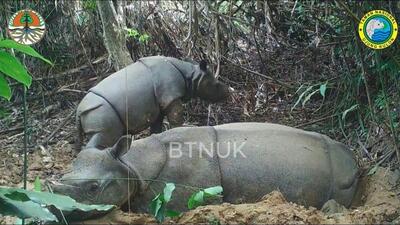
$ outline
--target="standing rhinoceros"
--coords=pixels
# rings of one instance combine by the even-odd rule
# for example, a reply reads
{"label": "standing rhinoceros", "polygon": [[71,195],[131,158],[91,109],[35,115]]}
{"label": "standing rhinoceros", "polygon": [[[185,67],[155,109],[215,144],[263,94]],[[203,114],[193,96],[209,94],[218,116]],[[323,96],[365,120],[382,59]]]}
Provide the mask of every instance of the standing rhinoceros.
{"label": "standing rhinoceros", "polygon": [[75,148],[79,151],[81,147],[83,133],[92,135],[87,145],[98,148],[110,147],[128,130],[131,135],[137,133],[151,126],[151,133],[157,133],[161,132],[163,117],[166,115],[172,127],[180,126],[183,122],[183,109],[182,102],[191,98],[196,97],[213,102],[221,101],[228,98],[231,88],[217,81],[213,75],[208,72],[206,62],[202,61],[199,65],[169,57],[153,56],[140,59],[135,63],[109,76],[92,88],[79,104],[76,116],[78,134]]}
{"label": "standing rhinoceros", "polygon": [[[220,185],[224,188],[222,201],[234,203],[257,201],[264,195],[274,190],[280,190],[288,200],[310,206],[320,207],[328,200],[333,199],[346,206],[350,205],[358,183],[358,168],[351,151],[342,144],[320,134],[280,125],[264,123],[234,123],[210,127],[182,127],[169,130],[159,134],[154,134],[146,138],[133,141],[127,136],[122,137],[114,146],[103,151],[93,148],[88,148],[79,153],[73,164],[72,172],[64,175],[61,183],[53,186],[55,192],[66,194],[82,202],[120,205],[131,199],[131,208],[139,212],[146,212],[148,205],[157,193],[161,192],[165,182],[172,182],[178,185],[168,206],[173,209],[182,211],[186,209],[186,201],[194,191],[185,187],[190,186],[203,188]],[[132,180],[127,181],[128,175]]]}

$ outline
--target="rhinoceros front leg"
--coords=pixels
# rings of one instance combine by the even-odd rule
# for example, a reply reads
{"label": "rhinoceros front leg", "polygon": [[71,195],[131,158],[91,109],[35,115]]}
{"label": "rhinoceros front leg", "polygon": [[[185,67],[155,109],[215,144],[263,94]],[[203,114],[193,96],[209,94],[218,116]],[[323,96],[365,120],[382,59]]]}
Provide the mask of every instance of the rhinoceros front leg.
{"label": "rhinoceros front leg", "polygon": [[184,116],[184,110],[182,102],[180,99],[176,99],[178,100],[173,101],[167,108],[166,112],[167,118],[172,128],[182,126],[184,119],[183,114]]}
{"label": "rhinoceros front leg", "polygon": [[162,131],[162,124],[164,116],[162,113],[160,113],[156,120],[151,124],[150,129],[150,133],[161,133]]}
{"label": "rhinoceros front leg", "polygon": [[125,126],[120,120],[118,116],[115,112],[110,106],[106,104],[102,104],[101,106],[95,109],[80,114],[79,116],[80,122],[81,120],[82,131],[90,137],[87,147],[95,147],[99,149],[104,149],[104,148],[113,146],[117,141],[124,133],[126,131]]}

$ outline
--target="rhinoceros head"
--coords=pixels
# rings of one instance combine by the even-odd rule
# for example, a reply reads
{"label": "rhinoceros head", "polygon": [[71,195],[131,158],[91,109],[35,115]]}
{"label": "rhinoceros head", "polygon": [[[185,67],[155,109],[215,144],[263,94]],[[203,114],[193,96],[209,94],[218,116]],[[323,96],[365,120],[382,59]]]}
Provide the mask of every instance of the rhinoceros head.
{"label": "rhinoceros head", "polygon": [[196,96],[202,99],[212,102],[217,102],[222,101],[228,98],[233,89],[227,85],[224,84],[218,81],[210,71],[208,70],[206,61],[201,61],[199,65],[198,64],[199,68],[198,73],[196,77],[198,78],[197,85]]}
{"label": "rhinoceros head", "polygon": [[78,154],[76,159],[72,162],[72,171],[66,174],[62,177],[60,182],[55,182],[51,185],[55,193],[67,195],[82,203],[91,204],[106,204],[121,205],[127,201],[131,194],[135,193],[138,188],[137,183],[127,178],[132,178],[133,174],[131,172],[128,176],[129,170],[124,164],[119,161],[119,156],[125,154],[131,142],[130,137],[123,136],[125,137],[120,138],[114,146],[108,149],[102,150],[90,147],[85,149]]}

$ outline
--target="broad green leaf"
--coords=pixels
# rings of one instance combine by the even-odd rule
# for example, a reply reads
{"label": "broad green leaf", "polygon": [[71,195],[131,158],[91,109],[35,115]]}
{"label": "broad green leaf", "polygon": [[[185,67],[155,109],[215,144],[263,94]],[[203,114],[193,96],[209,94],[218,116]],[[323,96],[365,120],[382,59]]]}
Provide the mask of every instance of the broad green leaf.
{"label": "broad green leaf", "polygon": [[156,217],[157,218],[163,204],[163,203],[160,199],[161,195],[159,193],[151,202],[149,207],[150,209],[150,213]]}
{"label": "broad green leaf", "polygon": [[347,114],[352,111],[356,110],[358,108],[358,104],[356,104],[350,107],[350,108],[345,110],[342,114],[342,120],[344,121],[346,117]]}
{"label": "broad green leaf", "polygon": [[47,192],[29,192],[27,194],[32,201],[42,204],[49,205],[53,205],[57,208],[63,211],[70,211],[78,209],[86,212],[94,210],[102,211],[106,211],[110,210],[115,207],[112,205],[88,205],[76,202],[75,200],[67,196],[60,195]]}
{"label": "broad green leaf", "polygon": [[0,75],[0,96],[5,98],[9,101],[11,97],[11,90],[8,84],[6,79],[5,78],[1,73]]}
{"label": "broad green leaf", "polygon": [[26,219],[31,218],[43,221],[58,221],[57,219],[47,208],[41,207],[41,205],[33,202],[31,201],[19,201],[10,199],[0,194],[0,211],[2,216],[16,216],[20,218]]}
{"label": "broad green leaf", "polygon": [[167,203],[170,201],[172,195],[172,191],[173,192],[175,188],[175,184],[173,183],[166,183],[166,185],[163,192],[164,198],[164,202]]}
{"label": "broad green leaf", "polygon": [[192,194],[188,201],[188,209],[193,209],[203,204],[204,202],[204,191],[202,190]]}
{"label": "broad green leaf", "polygon": [[[11,201],[15,201],[18,203],[24,202],[23,203],[31,204],[29,206],[31,209],[34,203],[35,208],[46,208],[52,206],[64,212],[84,212],[84,214],[89,214],[99,212],[103,213],[109,211],[115,207],[112,205],[88,205],[76,202],[75,200],[67,196],[55,194],[47,192],[43,192],[29,191],[23,189],[15,188],[8,188],[0,187],[0,198],[6,201],[8,201],[10,205],[16,202],[9,202]],[[13,207],[23,206],[25,205],[18,204]],[[23,210],[30,210],[28,208]],[[17,214],[14,215],[18,216]]]}
{"label": "broad green leaf", "polygon": [[13,56],[3,51],[0,51],[0,71],[5,74],[9,76],[28,87],[30,87],[32,80],[31,76],[28,73],[24,66]]}
{"label": "broad green leaf", "polygon": [[172,194],[175,188],[175,184],[171,183],[166,183],[166,184],[163,190],[163,194],[159,194],[154,198],[153,199],[149,206],[151,214],[153,214],[157,220],[157,221],[162,222],[164,219],[166,215],[166,206],[167,204],[171,199]]}
{"label": "broad green leaf", "polygon": [[149,209],[150,207],[150,212],[154,215],[158,212],[161,206],[162,202],[160,199],[161,195],[162,194],[158,194],[155,198],[153,198],[150,204]]}
{"label": "broad green leaf", "polygon": [[26,194],[18,192],[16,192],[12,194],[9,192],[4,192],[4,194],[3,195],[8,198],[12,200],[19,201],[24,201],[22,202],[29,201],[30,201],[30,199]]}
{"label": "broad green leaf", "polygon": [[212,187],[204,189],[204,191],[207,195],[214,196],[221,194],[223,192],[223,188],[220,186],[216,186]]}
{"label": "broad green leaf", "polygon": [[194,194],[193,200],[199,202],[203,203],[204,201],[204,191],[202,190]]}
{"label": "broad green leaf", "polygon": [[42,188],[41,189],[41,184],[39,176],[36,176],[34,183],[34,190],[38,192],[41,192]]}
{"label": "broad green leaf", "polygon": [[325,97],[325,93],[327,88],[327,83],[321,85],[319,91],[320,89],[320,92],[321,96]]}
{"label": "broad green leaf", "polygon": [[223,188],[220,186],[216,186],[208,188],[201,190],[191,195],[191,196],[188,201],[188,207],[189,209],[193,209],[203,204],[207,198],[211,198],[216,196],[222,193],[223,192]]}
{"label": "broad green leaf", "polygon": [[0,43],[0,47],[7,48],[12,48],[21,52],[28,55],[38,58],[51,65],[53,65],[49,60],[45,58],[37,52],[31,47],[27,45],[20,44],[12,40],[8,39],[4,40],[1,40]]}
{"label": "broad green leaf", "polygon": [[156,220],[160,222],[164,221],[165,217],[165,203],[161,204],[161,206],[159,210],[155,216]]}

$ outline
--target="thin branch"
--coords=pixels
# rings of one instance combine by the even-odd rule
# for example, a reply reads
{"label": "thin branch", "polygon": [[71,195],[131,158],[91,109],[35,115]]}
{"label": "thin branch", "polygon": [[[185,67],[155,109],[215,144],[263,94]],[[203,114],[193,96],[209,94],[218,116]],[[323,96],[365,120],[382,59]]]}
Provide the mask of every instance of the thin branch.
{"label": "thin branch", "polygon": [[45,140],[44,143],[47,144],[56,134],[61,128],[65,126],[65,125],[72,117],[75,113],[75,110],[73,110],[59,125]]}
{"label": "thin branch", "polygon": [[273,81],[278,84],[289,89],[293,89],[295,87],[291,87],[293,86],[287,84],[284,82],[277,79],[264,74],[262,74],[258,72],[252,70],[242,66],[239,64],[232,61],[224,56],[220,56],[223,58],[227,61],[231,63],[231,64],[244,70],[250,73],[264,78],[269,80]]}
{"label": "thin branch", "polygon": [[335,0],[335,2],[341,6],[347,13],[348,14],[354,19],[358,22],[361,20],[350,10],[348,6],[341,1]]}

